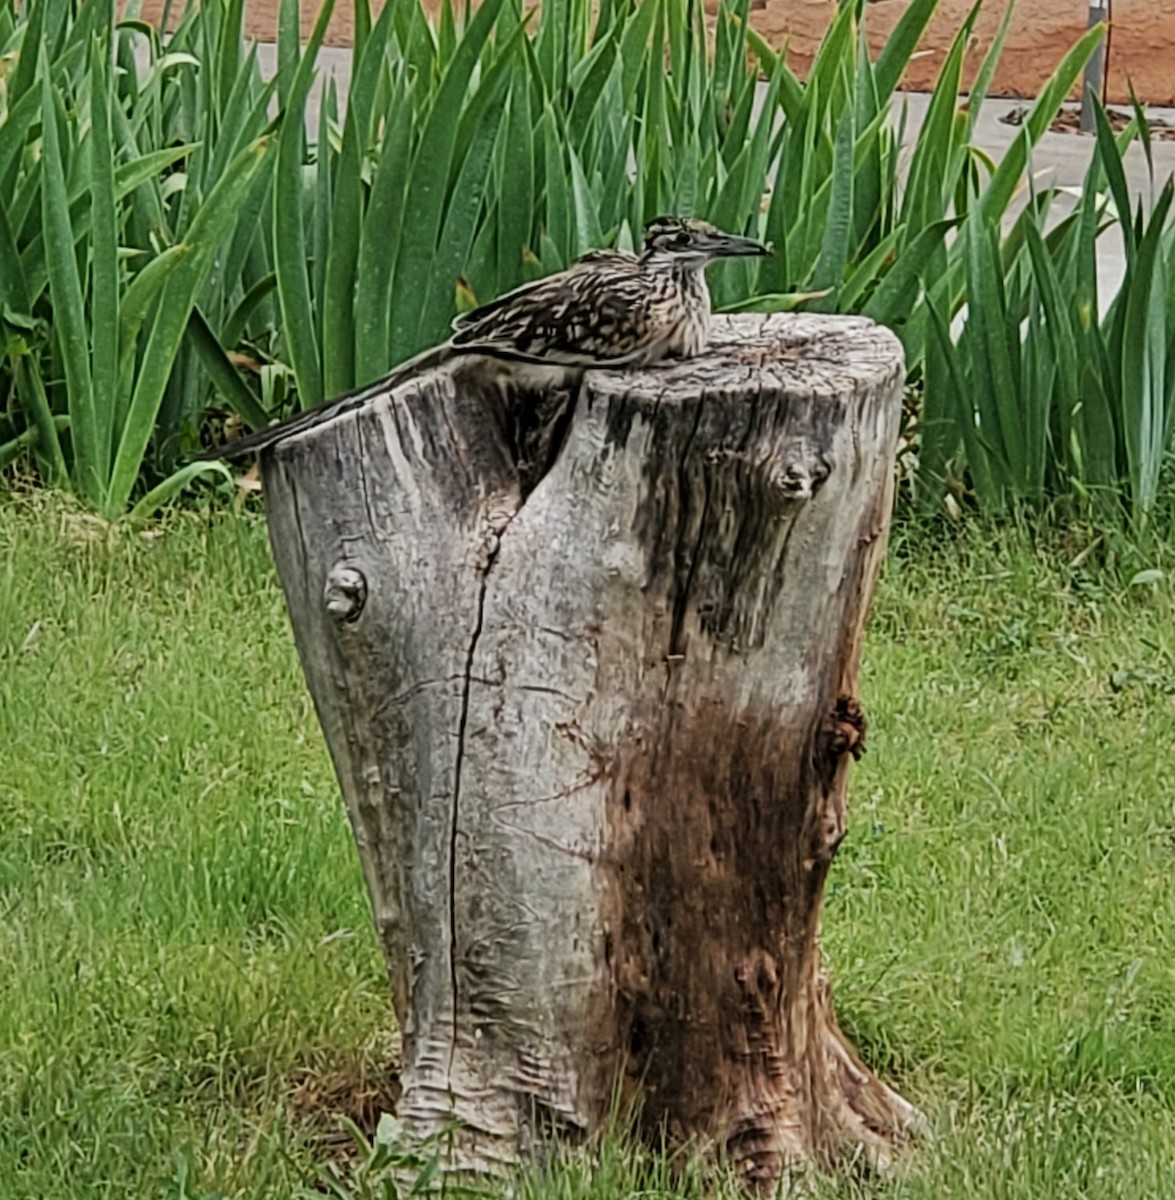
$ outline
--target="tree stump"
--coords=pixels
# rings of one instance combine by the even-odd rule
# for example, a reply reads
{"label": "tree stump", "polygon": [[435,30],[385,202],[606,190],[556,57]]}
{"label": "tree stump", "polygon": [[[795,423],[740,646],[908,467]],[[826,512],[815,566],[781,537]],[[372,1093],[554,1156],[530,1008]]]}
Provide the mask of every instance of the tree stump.
{"label": "tree stump", "polygon": [[638,372],[589,372],[575,395],[520,395],[476,366],[451,365],[386,389],[376,384],[362,407],[266,450],[261,461],[273,544],[302,662],[347,804],[387,963],[404,1047],[400,1117],[409,1131],[426,1134],[457,1120],[452,1167],[481,1172],[515,1163],[542,1136],[579,1137],[601,1128],[617,1095],[636,1097],[644,1128],[715,1143],[750,1181],[769,1186],[790,1163],[826,1163],[862,1148],[883,1162],[909,1131],[917,1112],[864,1067],[838,1030],[818,950],[824,881],[845,829],[846,767],[864,745],[856,676],[862,628],[886,538],[903,380],[901,347],[889,332],[857,317],[718,317],[705,358]]}

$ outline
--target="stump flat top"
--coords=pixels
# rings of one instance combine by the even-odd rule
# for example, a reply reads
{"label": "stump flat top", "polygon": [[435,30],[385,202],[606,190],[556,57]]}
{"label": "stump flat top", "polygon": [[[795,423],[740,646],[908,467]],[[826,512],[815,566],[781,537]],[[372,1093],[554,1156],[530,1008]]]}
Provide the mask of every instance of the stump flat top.
{"label": "stump flat top", "polygon": [[817,314],[715,314],[706,352],[698,358],[633,370],[593,370],[590,374],[592,392],[599,397],[611,394],[643,395],[663,401],[696,396],[699,391],[743,393],[751,389],[769,388],[785,392],[833,397],[884,386],[904,370],[904,353],[899,339],[887,328],[866,317]]}

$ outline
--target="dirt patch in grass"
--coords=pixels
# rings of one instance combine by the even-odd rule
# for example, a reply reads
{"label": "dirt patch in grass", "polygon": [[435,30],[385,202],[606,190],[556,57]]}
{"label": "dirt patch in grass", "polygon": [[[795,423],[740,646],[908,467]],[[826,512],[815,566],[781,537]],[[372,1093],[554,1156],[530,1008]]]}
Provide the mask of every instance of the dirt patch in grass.
{"label": "dirt patch in grass", "polygon": [[298,1125],[302,1127],[316,1160],[341,1166],[353,1163],[359,1155],[359,1148],[348,1123],[360,1131],[369,1142],[373,1136],[382,1113],[395,1113],[401,1094],[398,1055],[386,1061],[364,1061],[336,1070],[308,1069],[298,1081],[290,1098],[290,1106]]}

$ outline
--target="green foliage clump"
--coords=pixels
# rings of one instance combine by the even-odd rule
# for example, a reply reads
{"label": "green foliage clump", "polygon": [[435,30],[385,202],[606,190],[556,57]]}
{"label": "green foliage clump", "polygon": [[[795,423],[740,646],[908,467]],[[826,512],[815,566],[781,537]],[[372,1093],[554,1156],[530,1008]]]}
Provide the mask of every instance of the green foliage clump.
{"label": "green foliage clump", "polygon": [[[44,480],[68,486],[101,513],[147,512],[211,465],[184,465],[211,408],[251,426],[370,382],[447,333],[452,314],[545,273],[604,243],[632,249],[646,220],[665,212],[692,212],[774,244],[771,259],[724,263],[711,272],[715,305],[726,310],[860,312],[896,329],[921,403],[915,482],[919,505],[933,511],[949,489],[993,515],[1027,502],[1142,525],[1158,501],[1173,432],[1175,224],[1169,192],[1133,212],[1121,160],[1143,119],[1115,139],[1104,120],[1079,211],[1051,227],[1052,191],[1037,194],[1004,232],[1039,142],[1103,33],[1087,32],[1057,67],[998,164],[974,146],[975,127],[1008,30],[1010,7],[964,101],[959,99],[978,3],[956,32],[920,129],[904,151],[905,110],[894,114],[897,85],[939,0],[910,2],[876,61],[865,52],[865,0],[840,4],[805,81],[749,25],[749,0],[721,0],[710,36],[699,0],[551,0],[535,14],[513,0],[458,7],[446,0],[434,21],[417,0],[390,0],[374,20],[368,0],[355,0],[355,42],[348,96],[323,84],[314,128],[306,128],[320,47],[335,1],[329,0],[302,48],[297,0],[282,0],[276,73],[267,83],[242,35],[243,0],[190,2],[169,37],[133,18],[116,21],[110,0],[0,0],[0,185],[10,199],[0,217],[0,464],[31,453]],[[1095,242],[1112,222],[1121,224],[1129,263],[1122,291],[1098,318]]]}
{"label": "green foliage clump", "polygon": [[[1175,223],[1172,219],[1173,182],[1169,180],[1156,192],[1147,115],[1136,105],[1132,122],[1115,137],[1103,107],[1095,101],[1096,147],[1076,208],[1046,232],[1044,226],[1056,193],[1040,193],[1002,246],[996,229],[971,225],[961,242],[967,318],[955,336],[933,297],[925,302],[932,324],[926,360],[922,470],[932,498],[945,475],[966,473],[978,505],[991,514],[1005,513],[1017,501],[1042,507],[1059,497],[1067,508],[1140,534],[1155,517],[1175,432]],[[1125,272],[1119,291],[1102,310],[1098,295],[1097,238],[1116,221],[1124,240]],[[1122,158],[1134,139],[1140,138],[1151,175],[1153,205],[1131,205]]]}
{"label": "green foliage clump", "polygon": [[249,284],[259,264],[248,265],[272,138],[264,134],[271,86],[261,83],[254,54],[242,56],[242,0],[211,6],[198,27],[192,15],[164,48],[155,30],[134,19],[116,22],[113,1],[33,0],[16,10],[7,0],[0,4],[0,61],[7,65],[0,105],[0,374],[9,439],[0,445],[0,464],[31,446],[44,481],[68,487],[99,513],[121,515],[134,497],[148,511],[209,465],[177,467],[201,381],[191,369],[193,347],[211,319],[222,335],[225,300]]}

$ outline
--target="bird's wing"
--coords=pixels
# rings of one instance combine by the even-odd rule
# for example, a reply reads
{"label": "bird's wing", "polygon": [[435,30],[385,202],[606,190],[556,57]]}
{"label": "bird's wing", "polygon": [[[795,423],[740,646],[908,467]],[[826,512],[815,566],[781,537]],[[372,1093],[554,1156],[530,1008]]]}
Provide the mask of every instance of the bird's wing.
{"label": "bird's wing", "polygon": [[638,261],[635,255],[622,251],[607,249],[590,250],[579,257],[565,270],[522,285],[470,311],[459,314],[452,320],[451,327],[455,332],[476,325],[506,307],[525,300],[532,293],[540,289],[545,289],[558,280],[585,264],[632,264]]}
{"label": "bird's wing", "polygon": [[633,322],[625,319],[644,294],[636,256],[616,251],[597,251],[583,257],[563,271],[517,289],[458,319],[450,345],[456,349],[559,365],[584,367],[623,360],[634,349],[626,335]]}

